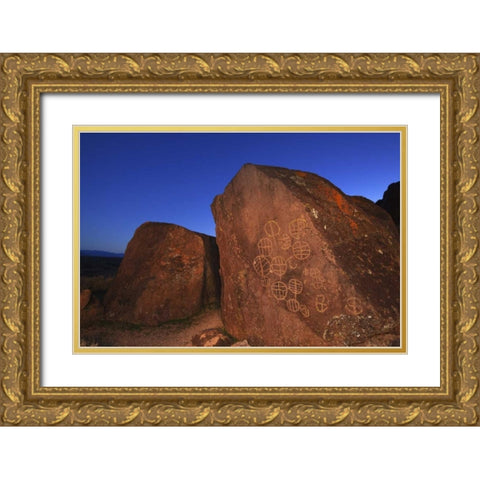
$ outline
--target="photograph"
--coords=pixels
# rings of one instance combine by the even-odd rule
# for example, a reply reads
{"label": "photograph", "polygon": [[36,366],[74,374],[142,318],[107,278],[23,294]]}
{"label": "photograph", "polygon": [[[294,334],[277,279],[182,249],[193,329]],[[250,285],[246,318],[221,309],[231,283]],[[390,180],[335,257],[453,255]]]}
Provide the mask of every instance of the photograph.
{"label": "photograph", "polygon": [[406,158],[402,148],[406,127],[376,126],[351,128],[274,126],[151,128],[145,131],[113,127],[75,127],[80,141],[74,180],[79,186],[79,198],[74,199],[79,225],[75,232],[79,238],[79,272],[75,270],[74,292],[78,307],[75,317],[80,334],[76,351],[117,347],[180,347],[198,350],[217,346],[217,350],[254,351],[258,348],[304,349],[357,349],[361,351],[405,351],[405,306],[401,286],[406,248],[400,232],[407,208],[401,209],[401,186],[405,189]]}

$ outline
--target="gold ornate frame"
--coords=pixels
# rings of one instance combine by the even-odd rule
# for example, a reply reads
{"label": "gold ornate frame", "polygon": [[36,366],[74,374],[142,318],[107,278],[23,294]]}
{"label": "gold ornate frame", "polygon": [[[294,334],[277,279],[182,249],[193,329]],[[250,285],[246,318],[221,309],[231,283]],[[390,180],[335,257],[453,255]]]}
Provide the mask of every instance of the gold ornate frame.
{"label": "gold ornate frame", "polygon": [[[474,425],[479,423],[479,401],[478,304],[478,232],[475,218],[480,190],[478,176],[480,119],[479,100],[480,75],[478,71],[480,55],[472,54],[230,54],[30,54],[4,55],[0,56],[2,178],[0,182],[1,206],[1,351],[0,424],[11,425],[418,425]],[[326,92],[439,93],[441,100],[441,275],[442,281],[440,387],[178,387],[42,387],[40,381],[40,95],[46,92],[259,92]]]}

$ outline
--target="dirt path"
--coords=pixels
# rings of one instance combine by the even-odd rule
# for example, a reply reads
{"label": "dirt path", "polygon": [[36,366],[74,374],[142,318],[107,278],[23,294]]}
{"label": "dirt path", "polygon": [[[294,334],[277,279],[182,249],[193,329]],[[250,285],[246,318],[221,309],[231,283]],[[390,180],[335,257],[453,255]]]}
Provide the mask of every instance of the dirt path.
{"label": "dirt path", "polygon": [[213,310],[199,315],[191,319],[182,322],[178,321],[173,322],[169,322],[157,327],[135,327],[126,329],[122,327],[116,327],[113,323],[107,326],[97,327],[93,327],[82,332],[82,337],[88,340],[84,343],[96,346],[192,346],[192,337],[209,328],[223,328],[220,314],[220,310]]}

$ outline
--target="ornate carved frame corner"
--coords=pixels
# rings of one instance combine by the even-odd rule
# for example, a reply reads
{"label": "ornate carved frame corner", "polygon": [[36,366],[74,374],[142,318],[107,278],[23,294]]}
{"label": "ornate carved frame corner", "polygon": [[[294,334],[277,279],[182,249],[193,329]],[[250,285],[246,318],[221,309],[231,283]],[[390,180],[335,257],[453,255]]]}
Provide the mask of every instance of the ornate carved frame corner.
{"label": "ornate carved frame corner", "polygon": [[[2,177],[0,181],[1,209],[1,277],[0,424],[9,425],[475,425],[479,423],[479,379],[480,357],[478,349],[479,322],[478,251],[479,146],[480,100],[479,54],[4,54],[0,57],[1,123],[0,152]],[[310,387],[251,387],[111,388],[42,387],[40,383],[40,239],[39,235],[40,155],[40,95],[46,92],[258,92],[324,92],[441,93],[441,189],[446,193],[442,204],[441,255],[442,259],[441,384],[439,388],[421,387],[336,388]]]}

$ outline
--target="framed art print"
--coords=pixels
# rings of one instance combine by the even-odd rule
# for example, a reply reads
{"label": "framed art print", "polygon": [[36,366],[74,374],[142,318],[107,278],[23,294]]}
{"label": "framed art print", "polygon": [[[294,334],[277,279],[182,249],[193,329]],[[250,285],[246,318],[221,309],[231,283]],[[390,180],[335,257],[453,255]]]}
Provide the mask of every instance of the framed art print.
{"label": "framed art print", "polygon": [[1,419],[7,425],[471,425],[478,424],[478,233],[474,223],[478,198],[478,55],[435,54],[22,54],[1,56],[2,180],[2,353]]}

